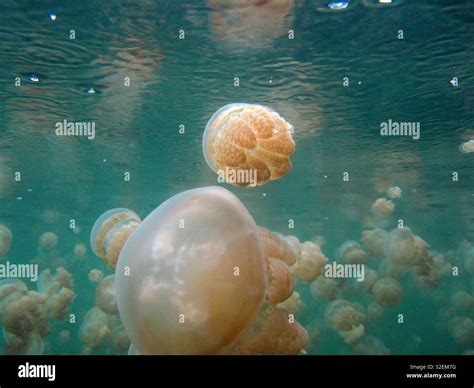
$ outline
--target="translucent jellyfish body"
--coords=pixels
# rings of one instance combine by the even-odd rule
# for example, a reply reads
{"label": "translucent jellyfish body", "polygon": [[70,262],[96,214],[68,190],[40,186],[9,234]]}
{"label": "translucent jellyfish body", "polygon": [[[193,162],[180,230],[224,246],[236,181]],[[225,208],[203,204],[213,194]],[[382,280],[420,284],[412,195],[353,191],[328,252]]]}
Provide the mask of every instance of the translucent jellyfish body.
{"label": "translucent jellyfish body", "polygon": [[455,342],[464,347],[471,347],[474,343],[474,322],[470,318],[466,317],[459,317],[459,316],[451,319],[448,323],[448,330]]}
{"label": "translucent jellyfish body", "polygon": [[91,247],[94,253],[105,261],[110,267],[115,268],[117,260],[124,243],[140,223],[140,219],[136,213],[130,210],[123,208],[115,208],[107,211],[100,216],[95,223],[92,229],[91,236]]}
{"label": "translucent jellyfish body", "polygon": [[391,200],[388,200],[384,198],[379,198],[372,204],[371,208],[371,212],[373,216],[377,219],[382,219],[390,217],[394,211],[395,207],[395,206]]}
{"label": "translucent jellyfish body", "polygon": [[0,225],[0,259],[2,259],[8,251],[10,249],[12,238],[12,232],[6,226],[2,225]]}
{"label": "translucent jellyfish body", "polygon": [[365,252],[359,243],[355,241],[345,241],[339,248],[337,254],[338,258],[343,261],[350,264],[364,264],[367,262],[368,256],[367,252]]}
{"label": "translucent jellyfish body", "polygon": [[312,282],[321,272],[327,262],[327,259],[322,252],[318,245],[310,241],[306,241],[300,245],[300,253],[297,261],[290,269],[293,275],[305,282]]}
{"label": "translucent jellyfish body", "polygon": [[328,305],[324,315],[326,323],[329,327],[343,337],[347,344],[351,345],[357,342],[365,333],[365,325],[367,322],[367,318],[365,315],[361,306],[356,304],[351,303],[345,300],[335,300]]}
{"label": "translucent jellyfish body", "polygon": [[46,232],[40,236],[39,243],[39,247],[40,245],[41,249],[47,252],[52,250],[57,247],[58,243],[58,238],[56,234],[52,232]]}
{"label": "translucent jellyfish body", "polygon": [[241,103],[227,105],[219,109],[208,122],[203,135],[203,152],[207,163],[212,170],[217,173],[222,180],[232,185],[245,186],[263,185],[269,181],[279,179],[291,169],[291,162],[290,157],[295,149],[295,143],[292,138],[293,127],[276,112],[267,107]]}
{"label": "translucent jellyfish body", "polygon": [[384,257],[385,251],[384,252],[385,241],[388,235],[388,232],[382,229],[377,228],[370,230],[366,230],[362,232],[362,244],[363,246],[371,256],[376,258],[380,258]]}
{"label": "translucent jellyfish body", "polygon": [[384,307],[388,308],[393,307],[399,304],[402,298],[403,294],[403,289],[401,284],[396,279],[390,278],[384,278],[377,281],[374,286],[372,291],[378,304]]}
{"label": "translucent jellyfish body", "polygon": [[[270,268],[272,260],[293,261],[285,253],[289,247],[277,238],[265,238],[242,203],[230,191],[217,187],[208,187],[183,192],[167,200],[151,213],[138,227],[125,243],[118,259],[115,278],[116,298],[123,324],[134,348],[139,354],[210,354],[233,353],[298,353],[307,343],[307,333],[298,323],[289,321],[287,312],[274,306],[273,302],[292,292],[292,284],[284,273],[286,267],[277,265]],[[268,292],[274,279],[285,288],[285,292]]]}
{"label": "translucent jellyfish body", "polygon": [[109,275],[101,281],[97,287],[96,292],[96,305],[103,311],[108,314],[118,314],[118,308],[116,303],[115,292],[115,275]]}
{"label": "translucent jellyfish body", "polygon": [[413,265],[415,257],[415,237],[408,228],[396,228],[389,233],[385,241],[385,245],[384,249],[386,258],[395,264],[404,265]]}

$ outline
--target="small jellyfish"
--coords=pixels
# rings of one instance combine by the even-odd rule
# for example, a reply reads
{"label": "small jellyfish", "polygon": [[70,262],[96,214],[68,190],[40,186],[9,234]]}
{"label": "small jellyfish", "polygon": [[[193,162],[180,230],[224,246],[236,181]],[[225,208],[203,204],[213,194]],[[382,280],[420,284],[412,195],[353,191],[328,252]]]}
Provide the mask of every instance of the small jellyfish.
{"label": "small jellyfish", "polygon": [[322,252],[318,245],[310,241],[306,241],[300,245],[301,249],[301,252],[296,263],[290,267],[291,273],[299,279],[305,282],[309,283],[316,279],[316,278],[321,272],[327,262],[327,259]]}
{"label": "small jellyfish", "polygon": [[106,313],[112,315],[118,313],[118,309],[115,296],[115,275],[109,275],[102,280],[97,287],[96,292],[96,306]]}
{"label": "small jellyfish", "polygon": [[367,318],[359,305],[353,304],[345,300],[340,299],[331,302],[327,307],[324,314],[326,324],[333,330],[337,332],[340,336],[344,338],[345,342],[350,345],[358,341],[365,334],[365,325],[367,322]]}
{"label": "small jellyfish", "polygon": [[92,229],[91,236],[91,247],[94,253],[105,261],[110,267],[115,268],[120,252],[125,242],[137,227],[141,221],[137,214],[130,210],[122,208],[115,208],[107,211],[100,216],[95,223]]}
{"label": "small jellyfish", "polygon": [[87,251],[87,248],[85,244],[83,243],[79,243],[75,245],[74,250],[74,256],[79,257],[84,257]]}
{"label": "small jellyfish", "polygon": [[462,153],[470,153],[474,152],[474,139],[469,140],[461,144],[459,148]]}
{"label": "small jellyfish", "polygon": [[311,284],[311,293],[314,299],[319,300],[332,300],[336,298],[338,293],[338,283],[333,279],[322,276],[318,276]]}
{"label": "small jellyfish", "polygon": [[[273,278],[269,275],[271,260],[283,260],[287,265],[293,261],[288,245],[277,237],[270,238],[267,231],[258,227],[244,205],[229,191],[219,187],[206,187],[183,192],[167,200],[146,217],[126,241],[120,253],[115,274],[115,293],[120,316],[128,336],[139,354],[245,354],[268,353],[298,354],[307,344],[308,337],[304,328],[295,321],[290,323],[287,311],[277,307],[269,300],[269,295],[285,295],[278,292],[268,292],[268,288],[272,286]],[[291,286],[286,275],[278,273],[275,281],[289,292]],[[279,266],[272,270],[284,271],[285,266]],[[130,273],[126,274],[125,268],[131,268]]]}
{"label": "small jellyfish", "polygon": [[289,298],[282,302],[278,304],[277,303],[277,307],[295,316],[298,316],[305,307],[305,305],[301,299],[300,295],[298,292],[294,291]]}
{"label": "small jellyfish", "polygon": [[39,245],[41,249],[47,252],[48,252],[56,248],[58,244],[58,238],[56,234],[52,232],[48,232],[41,235],[39,241]]}
{"label": "small jellyfish", "polygon": [[464,262],[464,267],[469,274],[474,275],[474,247],[472,247],[466,252]]}
{"label": "small jellyfish", "polygon": [[372,302],[368,305],[367,310],[367,316],[370,322],[373,322],[378,320],[383,314],[384,310],[382,306],[376,302]]}
{"label": "small jellyfish", "polygon": [[403,295],[403,290],[402,286],[399,281],[393,278],[384,278],[377,281],[374,286],[372,291],[377,302],[382,306],[386,308],[394,307],[400,303]]}
{"label": "small jellyfish", "polygon": [[451,298],[451,302],[452,304],[456,309],[461,310],[468,312],[473,310],[474,308],[474,298],[468,293],[464,291],[457,291]]}
{"label": "small jellyfish", "polygon": [[80,328],[79,333],[80,338],[86,345],[92,349],[98,348],[102,346],[111,334],[111,316],[107,314],[97,307],[94,307],[88,311]]}
{"label": "small jellyfish", "polygon": [[5,226],[0,224],[0,259],[2,259],[6,254],[10,248],[12,240],[12,233],[9,228]]}
{"label": "small jellyfish", "polygon": [[227,183],[238,186],[248,186],[263,185],[269,181],[278,179],[291,170],[291,157],[295,149],[295,143],[292,138],[293,127],[276,112],[265,106],[238,103],[224,106],[215,113],[208,122],[203,135],[203,151],[205,159],[210,168]]}
{"label": "small jellyfish", "polygon": [[394,228],[388,235],[385,241],[384,252],[385,250],[385,257],[393,263],[400,265],[413,265],[414,263],[416,248],[416,244],[415,237],[408,228]]}
{"label": "small jellyfish", "polygon": [[384,198],[379,198],[372,204],[371,208],[371,212],[373,216],[377,219],[384,219],[390,217],[394,211],[395,207],[395,206],[391,200],[388,200]]}
{"label": "small jellyfish", "polygon": [[367,252],[364,251],[359,243],[355,241],[345,241],[339,248],[337,254],[338,258],[343,261],[349,264],[364,264],[367,262],[368,256]]}
{"label": "small jellyfish", "polygon": [[93,283],[99,283],[104,277],[104,273],[101,271],[97,269],[93,269],[89,272],[88,277],[89,281],[90,281]]}
{"label": "small jellyfish", "polygon": [[69,307],[75,297],[75,293],[69,288],[61,287],[58,291],[50,296],[46,302],[48,314],[49,318],[57,320],[62,320],[66,315],[69,309]]}
{"label": "small jellyfish", "polygon": [[116,353],[120,353],[128,351],[130,347],[131,343],[129,339],[123,326],[116,326],[112,331],[110,336],[109,347],[110,351]]}
{"label": "small jellyfish", "polygon": [[66,330],[61,330],[58,336],[58,339],[60,343],[66,343],[70,341],[71,335],[70,331]]}
{"label": "small jellyfish", "polygon": [[361,241],[363,246],[372,257],[377,258],[381,258],[385,256],[384,245],[385,247],[385,241],[389,233],[383,229],[376,228],[371,230],[366,230],[362,232],[362,237]]}
{"label": "small jellyfish", "polygon": [[393,186],[389,188],[388,188],[386,192],[387,196],[392,199],[397,199],[401,197],[402,191],[399,186]]}
{"label": "small jellyfish", "polygon": [[449,333],[455,341],[458,344],[464,347],[471,347],[474,343],[474,322],[470,318],[466,317],[460,317],[458,316],[451,319],[448,323],[448,329]]}

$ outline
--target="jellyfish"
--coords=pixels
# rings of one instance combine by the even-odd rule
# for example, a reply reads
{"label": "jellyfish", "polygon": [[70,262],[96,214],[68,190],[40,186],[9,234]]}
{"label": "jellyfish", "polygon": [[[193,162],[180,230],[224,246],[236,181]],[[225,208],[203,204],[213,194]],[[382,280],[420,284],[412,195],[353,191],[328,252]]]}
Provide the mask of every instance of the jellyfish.
{"label": "jellyfish", "polygon": [[5,346],[5,355],[44,355],[44,342],[42,337],[38,333],[34,332],[28,332],[27,334],[20,336],[3,331],[6,343]]}
{"label": "jellyfish", "polygon": [[113,315],[118,313],[118,309],[115,296],[115,275],[109,275],[102,280],[97,287],[96,292],[96,305],[103,311],[108,314]]}
{"label": "jellyfish", "polygon": [[66,315],[73,300],[76,294],[69,288],[61,287],[58,291],[49,297],[46,304],[48,312],[48,317],[52,319],[59,320],[63,319]]}
{"label": "jellyfish", "polygon": [[385,256],[384,245],[385,247],[385,241],[389,233],[383,229],[376,228],[371,230],[366,230],[362,232],[362,245],[372,257],[377,258],[381,258]]}
{"label": "jellyfish", "polygon": [[368,305],[367,310],[367,316],[370,322],[373,322],[379,319],[383,314],[384,310],[382,306],[376,302],[372,302]]}
{"label": "jellyfish", "polygon": [[364,292],[369,293],[372,291],[373,287],[378,279],[378,275],[376,271],[370,268],[365,268],[364,280],[360,281],[356,280],[356,287]]}
{"label": "jellyfish", "polygon": [[338,293],[338,284],[336,280],[322,276],[318,276],[311,284],[311,293],[315,300],[331,300],[335,299]]}
{"label": "jellyfish", "polygon": [[38,278],[37,287],[38,292],[48,297],[55,293],[62,288],[67,288],[71,290],[73,289],[73,281],[72,276],[66,269],[62,267],[58,267],[54,276],[49,269],[45,270],[41,272]]}
{"label": "jellyfish", "polygon": [[[288,244],[276,236],[268,236],[269,232],[258,227],[244,205],[229,191],[219,187],[207,187],[187,191],[170,198],[149,214],[124,243],[118,259],[115,275],[115,293],[120,316],[128,336],[139,354],[238,354],[271,353],[297,354],[306,346],[308,339],[306,330],[296,321],[290,319],[289,313],[272,304],[286,294],[291,294],[292,286],[286,275],[278,272],[288,270],[285,266],[272,266],[272,260],[282,260],[288,265],[292,260],[288,255]],[[276,284],[285,289],[283,293],[273,290]]]}
{"label": "jellyfish", "polygon": [[285,311],[294,316],[298,316],[305,307],[306,307],[302,300],[300,295],[298,292],[294,291],[289,298],[282,302],[277,304],[277,307]]}
{"label": "jellyfish", "polygon": [[451,302],[454,307],[459,310],[462,310],[468,312],[473,310],[474,308],[474,298],[468,293],[464,291],[459,291],[454,294],[453,294],[451,298]]}
{"label": "jellyfish", "polygon": [[89,281],[90,281],[93,283],[100,283],[100,282],[104,277],[104,273],[101,271],[97,269],[93,269],[89,272],[88,277]]}
{"label": "jellyfish", "polygon": [[386,258],[395,264],[404,265],[413,265],[415,256],[415,237],[408,228],[394,228],[388,235],[385,241],[384,249]]}
{"label": "jellyfish", "polygon": [[2,259],[6,254],[10,248],[12,240],[12,233],[9,228],[5,226],[0,224],[0,259]]}
{"label": "jellyfish", "polygon": [[121,248],[127,239],[139,225],[141,221],[137,214],[130,210],[122,208],[115,208],[107,211],[100,216],[95,223],[92,229],[91,236],[91,247],[94,253],[106,262],[110,267],[115,268]]}
{"label": "jellyfish", "polygon": [[74,256],[79,257],[84,257],[87,251],[87,248],[85,244],[83,243],[79,243],[75,245],[74,250]]}
{"label": "jellyfish", "polygon": [[0,321],[2,321],[4,316],[4,312],[7,305],[13,301],[19,299],[27,293],[28,289],[26,285],[23,281],[16,279],[4,279],[0,281]]}
{"label": "jellyfish", "polygon": [[466,252],[464,262],[464,267],[469,274],[474,275],[474,247],[472,247]]}
{"label": "jellyfish", "polygon": [[88,311],[80,328],[79,333],[80,338],[85,344],[88,347],[92,350],[101,347],[109,337],[113,329],[113,317],[107,314],[97,307],[94,307]]}
{"label": "jellyfish", "polygon": [[371,208],[371,212],[373,216],[377,219],[384,219],[390,217],[394,211],[395,207],[395,206],[391,200],[388,200],[384,198],[379,198],[372,204]]}
{"label": "jellyfish", "polygon": [[448,330],[450,335],[452,336],[456,343],[464,347],[469,347],[474,345],[474,323],[469,317],[463,317],[457,316],[448,321]]}
{"label": "jellyfish", "polygon": [[39,247],[40,245],[41,249],[47,252],[51,251],[58,246],[58,238],[56,234],[52,232],[46,232],[40,236],[39,243]]}
{"label": "jellyfish", "polygon": [[58,336],[58,339],[60,343],[66,343],[70,341],[71,336],[70,331],[66,330],[61,330]]}
{"label": "jellyfish", "polygon": [[419,288],[426,290],[431,290],[438,287],[443,276],[448,276],[452,270],[451,264],[446,261],[443,256],[434,252],[430,252],[426,258],[415,266],[413,268],[413,273],[415,282]]}
{"label": "jellyfish", "polygon": [[338,250],[337,255],[339,259],[347,263],[352,264],[364,264],[367,262],[368,256],[367,252],[364,251],[359,243],[355,241],[347,241],[341,245]]}
{"label": "jellyfish", "polygon": [[393,278],[384,278],[377,281],[374,286],[372,291],[377,302],[382,306],[386,308],[394,307],[400,303],[403,295],[403,290],[402,286],[399,281]]}
{"label": "jellyfish", "polygon": [[316,279],[316,278],[321,272],[327,262],[327,259],[322,252],[318,245],[310,241],[306,241],[300,245],[301,249],[298,259],[295,264],[290,267],[292,274],[302,281],[309,283]]}
{"label": "jellyfish", "polygon": [[339,299],[331,302],[327,307],[324,314],[325,321],[328,326],[342,337],[347,344],[351,345],[357,342],[365,333],[365,325],[367,322],[367,318],[359,305],[353,304],[345,300]]}
{"label": "jellyfish", "polygon": [[353,348],[357,354],[362,355],[390,355],[391,352],[380,339],[370,335],[365,335],[362,339],[353,346]]}
{"label": "jellyfish", "polygon": [[270,180],[275,180],[280,178],[290,171],[291,167],[290,157],[295,149],[295,143],[292,138],[293,127],[276,112],[265,106],[238,103],[224,106],[215,113],[208,122],[203,135],[203,151],[206,162],[213,171],[218,174],[220,180],[236,186],[249,186],[264,185]]}
{"label": "jellyfish", "polygon": [[474,152],[474,139],[471,139],[461,144],[459,148],[462,153],[470,153]]}
{"label": "jellyfish", "polygon": [[129,348],[131,344],[129,339],[123,326],[116,326],[112,331],[110,336],[109,345],[109,349],[113,352],[119,353],[126,352]]}

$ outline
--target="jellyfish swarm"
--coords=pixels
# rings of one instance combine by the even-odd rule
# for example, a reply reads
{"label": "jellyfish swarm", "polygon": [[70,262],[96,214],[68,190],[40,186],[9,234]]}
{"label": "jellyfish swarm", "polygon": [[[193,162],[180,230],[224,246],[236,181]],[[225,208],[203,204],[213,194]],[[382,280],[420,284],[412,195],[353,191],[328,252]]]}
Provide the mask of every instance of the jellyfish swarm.
{"label": "jellyfish swarm", "polygon": [[291,169],[290,157],[295,149],[295,143],[292,138],[293,127],[276,112],[267,107],[241,103],[226,105],[218,110],[207,123],[203,137],[203,151],[205,159],[210,168],[219,175],[221,179],[230,184],[238,186],[249,186],[262,185],[271,180],[279,179]]}
{"label": "jellyfish swarm", "polygon": [[274,306],[291,295],[293,288],[287,269],[295,260],[288,245],[266,230],[258,228],[245,206],[230,191],[217,187],[206,187],[187,191],[170,198],[156,209],[138,226],[125,243],[118,259],[115,276],[116,300],[123,324],[136,352],[142,354],[225,354],[298,353],[306,345],[308,338],[306,331],[283,310]]}

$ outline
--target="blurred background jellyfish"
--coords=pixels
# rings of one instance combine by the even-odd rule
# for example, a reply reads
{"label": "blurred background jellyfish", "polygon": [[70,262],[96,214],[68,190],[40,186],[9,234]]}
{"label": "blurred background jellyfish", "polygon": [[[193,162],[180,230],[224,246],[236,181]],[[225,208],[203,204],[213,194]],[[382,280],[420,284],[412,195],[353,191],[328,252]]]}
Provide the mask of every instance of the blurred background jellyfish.
{"label": "blurred background jellyfish", "polygon": [[376,302],[371,302],[367,307],[367,315],[369,322],[374,322],[378,320],[383,314],[384,310],[382,306]]}
{"label": "blurred background jellyfish", "polygon": [[51,232],[46,232],[40,236],[39,243],[40,248],[44,251],[48,252],[56,248],[58,244],[58,237],[55,233]]}
{"label": "blurred background jellyfish", "polygon": [[311,284],[311,293],[314,299],[321,301],[326,300],[333,300],[337,297],[338,291],[338,284],[336,280],[322,276],[318,276]]}
{"label": "blurred background jellyfish", "polygon": [[454,307],[458,310],[463,310],[461,311],[469,312],[473,310],[474,308],[474,298],[470,294],[465,291],[461,291],[463,290],[457,292],[451,296],[451,302],[453,306]]}
{"label": "blurred background jellyfish", "polygon": [[385,241],[384,249],[386,258],[395,264],[402,265],[414,265],[416,247],[415,242],[415,237],[408,228],[394,228],[388,235]]}
{"label": "blurred background jellyfish", "polygon": [[339,248],[337,253],[337,257],[341,260],[347,263],[352,264],[366,264],[368,257],[368,255],[357,241],[345,241]]}
{"label": "blurred background jellyfish", "polygon": [[351,303],[345,300],[340,299],[331,302],[327,307],[324,314],[325,321],[329,328],[337,332],[342,337],[347,344],[352,345],[361,339],[365,333],[365,326],[367,322],[367,318],[361,306],[356,304]]}
{"label": "blurred background jellyfish", "polygon": [[386,198],[379,198],[372,204],[371,209],[371,213],[375,218],[377,220],[381,220],[389,217],[393,214],[395,207],[395,206],[391,200],[387,200]]}
{"label": "blurred background jellyfish", "polygon": [[89,281],[93,283],[99,283],[104,277],[104,273],[98,269],[93,269],[89,271],[88,277]]}
{"label": "blurred background jellyfish", "polygon": [[387,196],[391,199],[397,199],[401,197],[402,191],[399,186],[393,186],[389,188],[388,188],[386,192]]}
{"label": "blurred background jellyfish", "polygon": [[87,251],[87,246],[83,243],[79,243],[74,246],[74,256],[77,257],[83,257],[86,255]]}
{"label": "blurred background jellyfish", "polygon": [[[258,227],[244,205],[230,191],[217,187],[207,187],[183,192],[167,200],[151,213],[128,238],[121,249],[115,273],[115,294],[120,315],[127,334],[139,354],[254,354],[271,353],[298,354],[306,345],[308,340],[307,331],[284,310],[275,305],[295,294],[288,268],[296,262],[295,254],[287,243],[265,229]],[[103,319],[93,320],[89,316],[83,324],[81,337],[88,346],[97,347],[109,334]],[[95,227],[92,233],[92,242],[97,241],[97,235]],[[95,339],[93,333],[98,330],[99,338]]]}
{"label": "blurred background jellyfish", "polygon": [[137,214],[130,210],[122,208],[115,208],[107,211],[100,216],[95,223],[92,229],[91,236],[91,247],[94,253],[105,261],[110,267],[115,268],[116,263],[121,249],[124,243],[131,234],[137,227],[141,221]]}
{"label": "blurred background jellyfish", "polygon": [[270,180],[275,180],[280,178],[291,170],[291,162],[290,157],[295,149],[295,143],[292,138],[293,127],[276,112],[267,107],[241,103],[225,105],[216,112],[207,123],[203,137],[203,151],[206,162],[211,169],[218,174],[220,180],[236,186],[250,186],[263,185]]}
{"label": "blurred background jellyfish", "polygon": [[385,245],[385,241],[389,233],[383,229],[376,228],[371,230],[364,230],[362,233],[362,237],[361,239],[364,249],[366,249],[370,256],[374,258],[381,258],[385,256],[385,251],[384,249]]}
{"label": "blurred background jellyfish", "polygon": [[211,16],[209,22],[209,26],[214,33],[216,39],[225,41],[233,45],[241,45],[254,48],[259,48],[271,45],[275,39],[283,35],[287,34],[291,26],[291,12],[294,7],[294,0],[231,0],[227,1],[215,0],[208,0],[208,5],[211,9]]}
{"label": "blurred background jellyfish", "polygon": [[109,275],[102,280],[97,287],[96,292],[96,306],[106,313],[112,315],[118,313],[118,309],[115,296],[115,275]]}
{"label": "blurred background jellyfish", "polygon": [[94,307],[88,311],[80,328],[79,335],[80,339],[84,342],[85,346],[84,353],[88,353],[97,348],[101,347],[109,337],[114,326],[114,322],[113,317],[107,314],[97,307]]}
{"label": "blurred background jellyfish", "polygon": [[469,317],[463,317],[457,316],[448,321],[448,329],[449,333],[455,341],[456,343],[465,348],[472,347],[474,344],[474,323]]}
{"label": "blurred background jellyfish", "polygon": [[403,294],[403,288],[399,281],[393,278],[384,278],[377,281],[374,286],[372,291],[377,302],[377,303],[386,308],[390,308],[398,305],[401,301]]}
{"label": "blurred background jellyfish", "polygon": [[380,339],[370,335],[366,335],[358,342],[353,346],[355,352],[360,355],[390,355],[391,353],[390,349],[386,347],[386,346]]}
{"label": "blurred background jellyfish", "polygon": [[10,248],[12,240],[12,233],[9,228],[5,226],[0,224],[0,260],[4,257]]}

